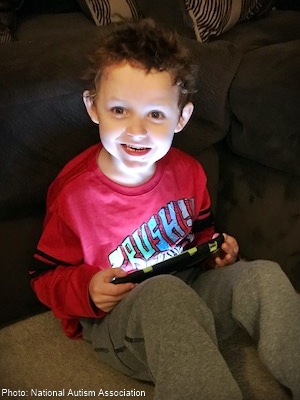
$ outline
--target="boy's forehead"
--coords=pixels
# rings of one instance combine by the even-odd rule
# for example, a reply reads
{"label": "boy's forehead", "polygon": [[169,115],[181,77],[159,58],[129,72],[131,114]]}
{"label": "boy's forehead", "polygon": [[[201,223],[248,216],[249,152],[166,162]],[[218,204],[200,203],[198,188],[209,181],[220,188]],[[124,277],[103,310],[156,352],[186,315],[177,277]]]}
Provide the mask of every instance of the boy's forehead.
{"label": "boy's forehead", "polygon": [[124,100],[134,100],[140,99],[139,101],[146,103],[147,101],[156,104],[170,104],[174,102],[178,103],[180,91],[179,86],[174,84],[171,74],[167,71],[161,71],[154,69],[148,71],[140,65],[133,65],[127,62],[123,62],[121,63],[111,64],[103,70],[97,86],[97,92],[101,95],[102,99],[106,98]]}
{"label": "boy's forehead", "polygon": [[112,76],[121,71],[125,71],[124,74],[124,78],[126,78],[126,71],[127,73],[129,69],[133,72],[141,72],[145,74],[145,76],[151,75],[154,76],[158,74],[158,75],[162,75],[166,76],[172,86],[173,86],[173,78],[170,72],[168,71],[161,71],[153,68],[149,70],[144,66],[143,65],[138,63],[139,62],[129,62],[125,59],[124,61],[108,65],[103,69],[100,81],[99,83],[100,83],[102,79],[107,80],[111,78]]}

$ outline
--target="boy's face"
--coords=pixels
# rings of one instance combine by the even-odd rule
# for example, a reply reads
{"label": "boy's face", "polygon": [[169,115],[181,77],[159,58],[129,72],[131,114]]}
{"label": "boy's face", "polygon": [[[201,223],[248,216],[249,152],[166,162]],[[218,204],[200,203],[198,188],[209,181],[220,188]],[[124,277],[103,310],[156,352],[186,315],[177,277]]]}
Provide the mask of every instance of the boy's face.
{"label": "boy's face", "polygon": [[132,66],[128,63],[123,63],[107,68],[100,80],[97,95],[94,101],[88,97],[84,97],[87,110],[92,120],[99,124],[99,132],[103,148],[99,156],[98,163],[103,172],[110,178],[120,183],[131,185],[137,185],[149,179],[154,174],[156,162],[164,156],[170,149],[175,131],[180,132],[188,121],[193,110],[192,103],[187,104],[180,115],[178,104],[179,90],[177,86],[172,85],[170,74],[166,72],[151,71],[150,73]]}

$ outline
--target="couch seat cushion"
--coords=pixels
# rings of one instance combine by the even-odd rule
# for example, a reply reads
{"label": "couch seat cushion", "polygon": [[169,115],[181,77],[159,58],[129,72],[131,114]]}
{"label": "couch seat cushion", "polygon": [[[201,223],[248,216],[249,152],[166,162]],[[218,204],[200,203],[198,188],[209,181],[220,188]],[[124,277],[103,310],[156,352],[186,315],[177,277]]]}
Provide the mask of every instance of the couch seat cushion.
{"label": "couch seat cushion", "polygon": [[[128,399],[141,398],[148,400],[153,399],[154,389],[153,384],[134,380],[114,370],[103,362],[97,360],[90,347],[86,342],[67,339],[62,333],[59,322],[55,320],[51,313],[47,312],[6,327],[0,330],[0,346],[1,350],[0,369],[2,387],[14,390],[22,390],[29,394],[27,398],[33,398],[31,390],[45,390],[52,391],[65,389],[65,395],[60,397],[65,399],[76,397],[75,391],[86,391],[87,398],[102,398],[110,396],[101,395],[101,391],[136,391],[136,396],[127,396]],[[253,343],[243,331],[239,331],[234,336],[220,344],[221,350],[235,378],[239,384],[245,399],[288,400],[289,396],[274,379],[260,361]],[[123,398],[123,394],[116,395],[112,398]],[[138,391],[146,392],[137,397]]]}

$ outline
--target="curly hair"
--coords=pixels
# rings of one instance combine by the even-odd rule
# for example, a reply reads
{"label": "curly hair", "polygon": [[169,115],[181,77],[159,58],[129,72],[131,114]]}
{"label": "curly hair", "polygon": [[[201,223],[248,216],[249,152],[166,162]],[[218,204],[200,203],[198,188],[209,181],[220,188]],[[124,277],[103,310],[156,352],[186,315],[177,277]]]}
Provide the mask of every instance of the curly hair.
{"label": "curly hair", "polygon": [[181,43],[180,39],[176,33],[165,30],[157,26],[153,20],[149,19],[144,19],[134,22],[124,22],[117,24],[113,30],[101,38],[101,42],[94,52],[89,58],[90,64],[86,73],[85,78],[91,82],[90,95],[96,97],[100,80],[104,71],[107,67],[121,63],[125,61],[135,67],[143,69],[148,73],[152,70],[163,71],[169,72],[172,80],[173,85],[177,85],[179,89],[179,97],[178,104],[180,111],[190,99],[195,90],[196,80],[196,66],[192,64],[190,54],[187,48]]}

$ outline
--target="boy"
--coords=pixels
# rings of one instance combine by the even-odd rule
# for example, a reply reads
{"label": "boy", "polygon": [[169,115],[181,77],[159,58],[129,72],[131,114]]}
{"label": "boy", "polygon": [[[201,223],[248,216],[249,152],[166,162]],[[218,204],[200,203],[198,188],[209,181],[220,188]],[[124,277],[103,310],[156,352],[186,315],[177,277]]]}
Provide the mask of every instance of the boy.
{"label": "boy", "polygon": [[176,276],[161,275],[137,285],[130,283],[113,285],[112,278],[126,276],[128,271],[141,268],[180,253],[184,249],[213,238],[214,232],[205,174],[196,160],[171,146],[174,134],[181,131],[187,123],[193,111],[191,96],[195,89],[195,73],[187,53],[176,36],[158,29],[149,20],[120,26],[104,40],[95,53],[89,71],[92,87],[83,97],[88,114],[99,127],[101,143],[88,149],[66,165],[49,189],[44,230],[38,245],[32,270],[32,285],[39,299],[51,308],[56,316],[61,319],[64,331],[69,337],[81,337],[90,342],[101,359],[132,377],[155,382],[155,399],[242,399],[242,394],[218,349],[218,341],[228,336],[241,324],[256,341],[261,357],[276,378],[291,389],[295,399],[300,399],[300,310],[299,297],[278,265],[267,261],[237,262],[238,244],[234,238],[226,234],[221,253],[208,260],[209,271],[200,273],[194,268]]}

